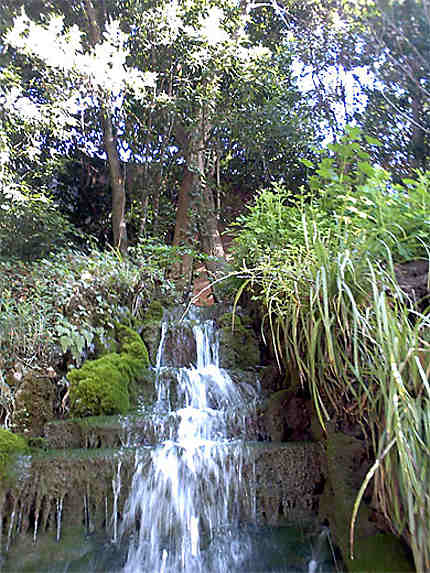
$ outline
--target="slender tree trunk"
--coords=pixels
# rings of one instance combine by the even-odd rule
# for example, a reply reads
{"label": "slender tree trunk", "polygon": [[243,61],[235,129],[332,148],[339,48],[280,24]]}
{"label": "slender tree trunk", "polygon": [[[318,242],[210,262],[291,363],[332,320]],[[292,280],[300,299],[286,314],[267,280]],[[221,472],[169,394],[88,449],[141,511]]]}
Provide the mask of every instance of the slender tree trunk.
{"label": "slender tree trunk", "polygon": [[212,188],[208,183],[209,176],[206,172],[205,157],[205,148],[206,134],[209,129],[204,116],[204,110],[202,110],[202,115],[200,125],[200,131],[198,139],[197,156],[197,172],[199,191],[199,233],[201,246],[205,254],[209,256],[206,262],[206,266],[210,278],[214,279],[218,278],[220,273],[225,268],[225,253],[218,226],[217,212]]}
{"label": "slender tree trunk", "polygon": [[[181,185],[178,198],[173,245],[176,246],[191,246],[192,241],[191,232],[191,212],[193,188],[195,181],[195,174],[191,172],[187,164]],[[186,295],[191,290],[193,260],[191,254],[184,254],[179,262],[174,263],[171,274],[178,290]]]}
{"label": "slender tree trunk", "polygon": [[202,247],[205,253],[211,257],[219,259],[225,259],[225,254],[218,226],[216,211],[216,207],[212,189],[207,183],[205,175],[205,169],[203,152],[199,152],[198,164],[199,164],[200,210],[199,229]]}
{"label": "slender tree trunk", "polygon": [[[125,254],[127,249],[127,236],[125,216],[125,188],[116,138],[113,127],[112,118],[110,113],[106,106],[101,103],[101,120],[105,150],[108,158],[112,195],[112,226],[114,246],[118,248],[122,254]],[[92,0],[84,0],[84,4],[89,26],[89,33],[92,46],[96,45],[101,39],[101,34],[99,25],[97,21],[97,14]]]}

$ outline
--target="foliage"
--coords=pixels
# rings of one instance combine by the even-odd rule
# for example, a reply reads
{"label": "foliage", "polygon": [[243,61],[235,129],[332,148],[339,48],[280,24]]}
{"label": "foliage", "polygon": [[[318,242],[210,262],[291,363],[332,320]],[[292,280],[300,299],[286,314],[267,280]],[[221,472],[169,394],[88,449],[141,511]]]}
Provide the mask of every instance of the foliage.
{"label": "foliage", "polygon": [[0,219],[0,257],[16,257],[22,260],[27,260],[39,258],[48,255],[51,251],[61,249],[75,233],[70,224],[46,198],[39,197],[4,203],[0,206],[2,215]]}
{"label": "foliage", "polygon": [[22,437],[12,433],[12,432],[0,428],[0,478],[5,476],[6,469],[11,456],[14,454],[19,454],[28,453],[29,449],[26,440]]}
{"label": "foliage", "polygon": [[[234,241],[233,253],[237,262],[245,261],[249,265],[268,257],[278,257],[283,261],[312,256],[313,250],[309,248],[309,242],[316,232],[323,243],[330,242],[344,248],[359,249],[371,256],[383,258],[388,248],[395,261],[407,260],[414,257],[427,256],[425,243],[430,230],[430,220],[428,215],[430,208],[430,173],[417,172],[415,179],[404,179],[402,183],[394,184],[388,172],[372,164],[370,154],[363,150],[363,137],[357,128],[348,128],[340,143],[328,145],[328,152],[315,167],[310,161],[304,160],[305,165],[315,170],[309,181],[310,192],[297,197],[283,186],[275,185],[269,190],[261,191],[247,213],[239,217],[232,227],[240,230]],[[366,136],[367,143],[377,146],[378,141]]]}
{"label": "foliage", "polygon": [[237,296],[247,287],[252,288],[252,295],[264,304],[265,316],[279,363],[297,369],[303,384],[307,384],[322,426],[329,420],[347,420],[360,424],[377,461],[374,467],[376,500],[393,531],[404,536],[412,549],[417,570],[428,570],[430,562],[430,511],[429,498],[430,396],[428,356],[430,351],[429,316],[419,312],[398,285],[393,262],[426,255],[428,246],[428,228],[429,174],[418,174],[416,179],[393,185],[387,173],[371,165],[367,157],[363,156],[357,140],[330,148],[337,154],[322,158],[311,181],[312,196],[305,201],[292,200],[287,192],[264,191],[240,223],[241,228],[236,243],[236,257],[248,265],[240,270],[247,276]]}
{"label": "foliage", "polygon": [[134,250],[129,258],[123,259],[114,252],[104,252],[94,249],[87,253],[66,249],[34,262],[25,263],[16,259],[0,260],[0,345],[2,360],[0,369],[9,370],[18,363],[27,368],[36,364],[40,367],[60,365],[66,352],[69,357],[67,361],[78,364],[94,350],[94,343],[111,339],[116,322],[130,322],[142,317],[156,287],[163,294],[164,290],[173,288],[163,275],[170,259],[164,249],[165,258],[152,256],[152,249],[143,248]]}

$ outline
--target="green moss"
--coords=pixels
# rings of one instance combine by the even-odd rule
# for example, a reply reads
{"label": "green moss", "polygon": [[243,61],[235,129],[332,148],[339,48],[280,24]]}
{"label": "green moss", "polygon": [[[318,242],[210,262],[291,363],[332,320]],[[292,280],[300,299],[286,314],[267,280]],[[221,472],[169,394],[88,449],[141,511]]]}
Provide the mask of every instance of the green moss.
{"label": "green moss", "polygon": [[400,539],[391,534],[381,533],[372,518],[372,513],[366,503],[362,500],[355,525],[354,560],[350,559],[350,522],[357,493],[368,468],[362,461],[365,454],[365,443],[353,437],[334,431],[329,426],[327,437],[327,474],[328,480],[319,507],[321,518],[328,518],[332,532],[342,554],[343,560],[347,570],[352,573],[366,573],[405,572],[414,570],[408,558],[405,548]]}
{"label": "green moss", "polygon": [[20,454],[27,453],[29,450],[26,440],[22,437],[15,434],[7,430],[0,429],[0,477],[2,478],[6,475],[8,466],[15,455]]}
{"label": "green moss", "polygon": [[120,350],[121,354],[126,353],[133,359],[137,359],[144,362],[147,367],[149,364],[148,352],[144,343],[139,334],[129,327],[124,325],[117,325],[117,336],[120,346]]}
{"label": "green moss", "polygon": [[224,314],[217,320],[217,321],[220,328],[227,327],[231,327],[232,329],[233,323],[235,328],[239,328],[243,326],[241,317],[237,314],[233,314],[232,312],[228,312]]}
{"label": "green moss", "polygon": [[150,361],[155,365],[157,352],[161,336],[161,325],[164,313],[164,308],[159,301],[155,300],[149,306],[145,314],[139,331],[140,331],[147,347],[149,354]]}
{"label": "green moss", "polygon": [[149,364],[148,353],[144,343],[137,332],[124,325],[117,325],[117,335],[120,347],[120,353],[109,353],[95,360],[89,360],[79,369],[73,370],[69,375],[70,385],[71,415],[81,417],[102,415],[125,414],[130,408],[131,404],[135,402],[138,391],[137,384],[146,380],[146,372]]}
{"label": "green moss", "polygon": [[120,355],[108,354],[99,359],[92,361],[87,361],[82,368],[74,370],[69,374],[70,385],[71,414],[83,417],[91,415],[126,413],[130,407],[128,388],[129,379],[123,376],[117,366],[120,361]]}

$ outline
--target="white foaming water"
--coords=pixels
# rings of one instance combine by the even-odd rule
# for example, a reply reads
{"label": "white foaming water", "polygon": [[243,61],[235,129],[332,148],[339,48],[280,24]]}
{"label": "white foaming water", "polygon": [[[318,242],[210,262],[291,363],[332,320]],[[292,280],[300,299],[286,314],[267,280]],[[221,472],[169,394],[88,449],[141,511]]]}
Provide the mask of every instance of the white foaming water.
{"label": "white foaming water", "polygon": [[[197,353],[196,366],[178,369],[174,405],[170,405],[170,394],[163,386],[163,378],[157,375],[158,402],[166,420],[177,419],[173,435],[156,448],[142,448],[136,455],[136,465],[130,495],[126,504],[121,533],[124,540],[127,535],[130,542],[124,573],[171,573],[175,572],[198,573],[213,571],[220,573],[234,571],[247,555],[246,539],[235,541],[233,532],[238,528],[242,505],[252,497],[245,489],[241,471],[247,452],[242,441],[228,439],[229,419],[245,408],[245,403],[239,390],[227,373],[219,368],[218,343],[213,321],[206,321],[193,327]],[[163,345],[167,330],[164,326],[156,367],[161,370]]]}

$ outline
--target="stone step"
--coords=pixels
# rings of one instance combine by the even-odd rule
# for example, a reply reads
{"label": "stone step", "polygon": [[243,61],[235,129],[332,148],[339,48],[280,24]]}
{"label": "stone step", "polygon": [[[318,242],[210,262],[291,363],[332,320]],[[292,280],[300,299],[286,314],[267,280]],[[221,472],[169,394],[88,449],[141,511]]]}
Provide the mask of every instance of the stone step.
{"label": "stone step", "polygon": [[[10,486],[3,486],[0,511],[3,518],[3,539],[23,535],[37,537],[38,532],[45,532],[57,536],[68,527],[81,528],[88,533],[110,530],[115,514],[120,517],[130,488],[136,461],[151,455],[152,446],[142,448],[57,450],[19,458],[15,470],[15,478],[9,480]],[[315,443],[267,443],[251,442],[244,445],[242,460],[244,491],[240,509],[244,521],[252,521],[256,517],[258,522],[274,525],[310,518],[315,515],[323,480],[320,445]],[[241,443],[237,442],[230,447],[237,448]]]}
{"label": "stone step", "polygon": [[[43,430],[46,447],[51,449],[80,448],[90,449],[107,448],[140,445],[151,445],[174,438],[179,419],[174,412],[156,412],[154,407],[145,407],[142,412],[125,416],[99,416],[77,419],[71,419],[48,422]],[[231,414],[227,429],[229,437],[238,437],[241,431],[245,432],[244,439],[257,439],[258,435],[253,404],[259,388],[258,374],[253,371],[230,370],[229,374],[243,395],[248,397],[249,412],[242,411]],[[171,404],[177,408],[177,378],[178,368],[163,368],[160,375]]]}

